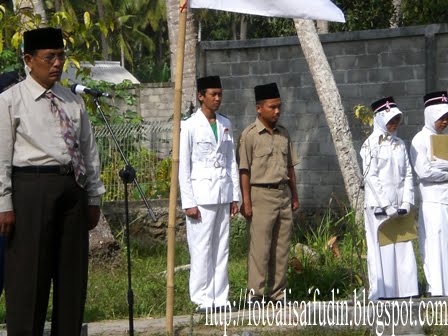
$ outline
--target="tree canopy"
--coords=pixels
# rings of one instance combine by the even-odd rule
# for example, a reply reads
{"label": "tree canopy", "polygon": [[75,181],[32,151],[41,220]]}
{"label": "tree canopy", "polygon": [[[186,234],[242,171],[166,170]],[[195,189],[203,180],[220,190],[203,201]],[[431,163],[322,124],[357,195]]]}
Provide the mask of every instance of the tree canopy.
{"label": "tree canopy", "polygon": [[[392,26],[408,26],[448,22],[448,0],[401,0],[400,10],[397,12],[392,0],[332,0],[345,13],[346,23],[330,23],[329,32],[390,28]],[[296,32],[293,22],[289,19],[261,17],[209,10],[196,10],[195,14],[201,25],[201,40],[223,40],[288,36],[294,36]],[[247,22],[247,32],[246,36],[241,37],[241,21]]]}
{"label": "tree canopy", "polygon": [[[79,0],[75,1],[59,0],[54,1],[46,0],[44,2],[49,25],[61,27],[67,34],[68,47],[72,57],[83,61],[104,60],[121,60],[123,65],[142,82],[157,82],[169,80],[169,49],[167,29],[165,0]],[[0,9],[0,59],[11,59],[11,52],[17,55],[17,64],[20,64],[20,48],[22,25],[18,14],[14,12],[12,0],[4,2]],[[29,15],[32,23],[36,27],[40,25],[42,19],[31,11],[21,14]],[[11,66],[9,61],[0,65],[0,70],[4,71]]]}
{"label": "tree canopy", "polygon": [[[42,0],[50,25],[59,26],[70,36],[68,40],[72,61],[118,60],[142,82],[161,82],[168,81],[170,77],[169,65],[170,61],[167,22],[166,0]],[[405,26],[448,22],[448,0],[401,0],[399,12],[397,11],[392,0],[333,0],[345,12],[346,24],[330,23],[329,28],[330,32],[386,28],[393,26]],[[263,17],[208,10],[194,10],[194,15],[198,23],[201,40],[221,40],[244,39],[286,36],[294,36],[296,32],[293,21],[289,19]],[[13,0],[6,0],[0,5],[0,71],[9,71],[21,67],[20,55],[21,23],[13,8]],[[34,15],[31,21],[36,26],[40,25],[41,17]]]}

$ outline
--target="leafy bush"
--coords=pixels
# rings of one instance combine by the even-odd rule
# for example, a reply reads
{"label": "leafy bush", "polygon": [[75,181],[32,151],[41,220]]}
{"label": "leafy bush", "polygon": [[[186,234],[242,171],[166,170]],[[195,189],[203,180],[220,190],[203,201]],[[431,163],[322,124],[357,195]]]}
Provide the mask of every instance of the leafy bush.
{"label": "leafy bush", "polygon": [[395,11],[392,0],[344,0],[334,0],[335,4],[345,13],[346,23],[330,23],[330,31],[334,32],[341,31],[351,31],[371,29],[389,28],[394,17]]}
{"label": "leafy bush", "polygon": [[438,23],[446,23],[448,20],[448,1],[444,0],[403,0],[401,10],[400,25],[404,26],[413,25],[418,25]]}
{"label": "leafy bush", "polygon": [[[145,148],[136,148],[128,153],[127,159],[131,165],[135,168],[137,173],[136,177],[140,184],[142,190],[145,196],[150,199],[166,198],[169,197],[171,177],[171,156],[164,159],[159,159],[157,153],[150,151]],[[124,186],[119,174],[124,165],[120,155],[117,151],[113,151],[107,160],[104,164],[101,175],[101,179],[106,186],[109,186],[103,196],[103,201],[124,200]],[[140,200],[140,195],[137,189],[134,185],[129,185],[129,196],[131,200]]]}
{"label": "leafy bush", "polygon": [[364,232],[363,228],[355,224],[355,217],[353,211],[348,210],[338,213],[332,209],[328,209],[317,225],[300,228],[296,231],[291,248],[291,255],[297,264],[291,263],[288,273],[288,283],[293,296],[302,299],[306,297],[312,300],[317,289],[320,293],[316,300],[326,300],[331,299],[333,289],[336,299],[349,298],[352,294],[354,289],[366,286],[366,261],[364,257],[366,252]]}

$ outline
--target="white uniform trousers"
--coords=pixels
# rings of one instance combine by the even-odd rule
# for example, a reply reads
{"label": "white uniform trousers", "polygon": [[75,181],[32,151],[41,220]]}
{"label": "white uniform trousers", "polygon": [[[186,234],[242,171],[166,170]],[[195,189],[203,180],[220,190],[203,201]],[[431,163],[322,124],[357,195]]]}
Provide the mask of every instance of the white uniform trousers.
{"label": "white uniform trousers", "polygon": [[369,299],[374,300],[381,298],[393,298],[417,296],[418,294],[417,265],[413,248],[412,241],[404,242],[382,246],[379,245],[378,236],[378,227],[384,221],[384,217],[381,219],[376,218],[374,214],[374,208],[368,207],[365,211],[365,221],[367,248],[367,255],[369,286]]}
{"label": "white uniform trousers", "polygon": [[187,237],[190,255],[190,275],[189,288],[191,301],[197,304],[201,307],[223,306],[227,304],[229,290],[228,275],[227,271],[229,250],[229,234],[230,204],[207,205],[198,206],[201,213],[201,219],[197,220],[186,217],[187,231]]}
{"label": "white uniform trousers", "polygon": [[419,236],[420,250],[422,258],[424,271],[428,286],[427,291],[433,296],[448,296],[448,205],[439,203],[422,202],[419,215]]}

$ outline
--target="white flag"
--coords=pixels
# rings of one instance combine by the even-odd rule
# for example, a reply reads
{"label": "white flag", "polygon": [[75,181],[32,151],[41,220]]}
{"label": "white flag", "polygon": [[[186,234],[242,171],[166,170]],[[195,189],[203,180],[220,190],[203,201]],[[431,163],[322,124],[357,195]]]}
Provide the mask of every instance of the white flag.
{"label": "white flag", "polygon": [[189,0],[190,8],[203,8],[220,10],[239,13],[275,17],[283,17],[309,19],[341,22],[345,22],[344,14],[340,9],[329,0]]}

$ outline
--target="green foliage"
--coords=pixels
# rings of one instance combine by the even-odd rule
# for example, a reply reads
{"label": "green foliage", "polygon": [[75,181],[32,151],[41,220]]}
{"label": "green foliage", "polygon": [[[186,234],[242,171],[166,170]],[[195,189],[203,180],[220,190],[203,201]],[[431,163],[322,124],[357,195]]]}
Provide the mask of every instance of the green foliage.
{"label": "green foliage", "polygon": [[17,53],[11,50],[5,50],[1,52],[0,53],[0,73],[12,71],[21,71],[23,68],[23,63]]}
{"label": "green foliage", "polygon": [[248,38],[260,38],[279,37],[296,35],[296,31],[293,20],[289,19],[281,18],[277,18],[255,17],[249,21],[250,23],[248,30]]}
{"label": "green foliage", "polygon": [[371,128],[372,130],[374,116],[370,108],[366,106],[362,105],[357,105],[353,108],[353,112],[356,119],[360,122],[365,136],[368,136],[371,132]]}
{"label": "green foliage", "polygon": [[[157,154],[144,148],[139,148],[131,147],[126,150],[124,154],[126,155],[129,162],[137,171],[137,180],[140,181],[141,188],[146,198],[151,199],[167,198],[170,192],[171,172],[171,157],[160,160]],[[102,154],[104,168],[102,169],[101,178],[104,184],[112,187],[107,188],[106,193],[102,196],[103,201],[124,200],[124,187],[119,175],[119,171],[125,166],[120,155],[116,150],[112,150],[108,155]],[[140,200],[140,195],[137,189],[133,185],[129,187],[130,200]],[[104,151],[105,147],[99,144],[100,151]],[[150,181],[144,183],[141,181]]]}
{"label": "green foliage", "polygon": [[[329,32],[390,28],[392,24],[396,23],[400,26],[405,26],[448,22],[448,0],[402,0],[401,11],[398,18],[392,0],[335,0],[334,3],[345,13],[346,24],[330,22],[329,27]],[[195,17],[201,22],[202,40],[230,40],[239,38],[241,18],[247,20],[247,38],[260,38],[284,36],[291,36],[297,34],[292,19],[270,18],[209,10],[195,10]]]}
{"label": "green foliage", "polygon": [[[136,102],[136,96],[134,91],[136,87],[131,81],[126,80],[118,84],[115,84],[103,81],[97,81],[90,79],[87,77],[81,77],[82,84],[88,87],[104,92],[113,92],[114,100],[101,99],[101,106],[105,115],[110,124],[118,125],[116,124],[131,123],[136,124],[141,122],[142,120],[135,108]],[[104,125],[104,120],[98,111],[95,103],[93,97],[87,95],[83,97],[86,103],[86,107],[89,114],[91,123],[95,126]]]}
{"label": "green foliage", "polygon": [[[15,51],[19,54],[22,39],[19,30],[22,26],[21,20],[20,16],[14,13],[11,9],[4,6],[0,4],[0,52],[9,49]],[[36,23],[40,21],[40,16],[33,15],[25,11],[23,15],[29,18],[27,25],[33,27]]]}
{"label": "green foliage", "polygon": [[[329,209],[324,215],[319,223],[306,227],[299,227],[295,234],[294,247],[291,252],[293,257],[297,258],[299,267],[293,263],[289,269],[288,282],[292,295],[297,299],[304,299],[304,295],[311,300],[316,296],[316,300],[327,300],[332,298],[333,290],[336,299],[349,299],[354,289],[366,286],[365,266],[366,262],[362,257],[365,253],[365,241],[363,229],[355,224],[355,217],[353,211],[343,210],[339,215],[335,210]],[[303,244],[298,244],[300,240]]]}
{"label": "green foliage", "polygon": [[349,31],[373,29],[389,28],[394,15],[394,8],[392,0],[334,0],[335,4],[345,13],[346,23],[330,23],[330,31]]}
{"label": "green foliage", "polygon": [[[315,251],[317,259],[304,256],[300,257],[303,267],[302,271],[298,272],[291,266],[288,271],[288,288],[291,288],[291,300],[331,300],[331,290],[335,288],[335,300],[350,299],[354,288],[361,289],[366,283],[365,270],[366,266],[364,230],[353,223],[353,213],[342,208],[340,214],[333,210],[328,210],[322,218],[313,217],[308,225],[295,230],[292,247],[299,239]],[[128,307],[126,298],[127,288],[127,250],[121,238],[122,231],[114,233],[121,245],[121,251],[114,260],[93,259],[90,265],[88,291],[85,313],[85,322],[116,319],[128,319]],[[136,317],[164,317],[166,312],[166,279],[163,272],[166,271],[166,244],[143,244],[141,239],[138,243],[131,237],[132,283],[135,300],[134,311]],[[244,218],[237,216],[231,221],[230,232],[229,278],[230,286],[230,300],[238,302],[241,294],[243,299],[247,278],[247,228]],[[180,271],[175,274],[175,288],[174,315],[190,315],[194,307],[190,302],[188,287],[189,271]],[[187,242],[176,242],[175,267],[190,263]],[[320,235],[327,237],[336,236],[341,257],[336,256],[327,249],[327,242]],[[331,329],[325,328],[325,332],[333,335],[366,335],[356,329],[344,334],[343,329]],[[299,331],[301,335],[322,335],[323,328],[307,328]],[[428,328],[429,334],[446,334],[446,326]],[[285,328],[278,334],[274,332],[265,335],[290,335]],[[3,303],[0,307],[0,320],[4,320],[5,312]],[[422,285],[425,281],[422,270],[418,280]],[[415,253],[418,258],[418,244],[415,240]],[[297,334],[297,329],[292,329],[291,335]],[[51,317],[51,306],[47,316]],[[291,257],[297,256],[292,250]],[[319,289],[319,296],[315,291]]]}
{"label": "green foliage", "polygon": [[370,108],[367,107],[363,105],[356,105],[353,110],[355,117],[365,126],[372,126],[373,124],[373,114]]}
{"label": "green foliage", "polygon": [[248,240],[249,238],[246,220],[241,216],[237,216],[231,221],[230,236],[230,248],[231,252],[234,256],[243,257],[247,257],[248,245]]}
{"label": "green foliage", "polygon": [[[136,99],[133,91],[135,87],[129,80],[116,85],[102,81],[94,81],[88,78],[89,69],[80,69],[80,61],[92,62],[97,58],[99,47],[95,36],[99,28],[99,23],[92,20],[89,12],[83,12],[83,19],[79,21],[72,11],[65,11],[53,12],[49,19],[49,26],[60,26],[64,33],[64,39],[68,55],[65,70],[72,63],[78,70],[78,74],[84,85],[101,91],[114,92],[115,99],[110,102],[102,101],[102,107],[106,116],[111,124],[130,122],[141,122],[140,118],[135,110]],[[22,36],[20,32],[25,28],[18,14],[9,9],[0,6],[0,33],[2,34],[0,56],[0,68],[1,72],[23,69],[23,64],[20,58],[21,52]],[[93,125],[100,125],[104,123],[103,118],[99,115],[92,97],[86,95],[85,102]],[[39,27],[41,17],[30,12],[24,12],[27,19],[26,27]],[[119,105],[115,103],[123,102],[125,107],[123,112],[123,104]],[[61,83],[67,85],[69,81],[65,80]]]}
{"label": "green foliage", "polygon": [[[142,81],[160,82],[165,81],[169,78],[169,48],[165,1],[161,0],[149,1],[140,0],[138,1],[104,0],[105,14],[104,19],[99,19],[96,3],[92,4],[85,1],[62,2],[61,11],[55,11],[54,1],[46,1],[49,26],[59,26],[64,32],[64,37],[68,55],[66,66],[71,63],[79,68],[80,62],[85,61],[92,63],[96,59],[102,59],[100,37],[102,33],[109,43],[107,53],[111,59],[121,59],[122,54],[125,58],[130,72],[136,72],[136,76]],[[42,19],[31,11],[25,11],[21,13],[29,20],[26,24],[22,23],[20,15],[16,14],[11,7],[0,6],[0,55],[5,49],[17,54],[16,69],[21,63],[20,58],[20,47],[22,43],[21,31],[29,29],[39,27]],[[2,61],[1,68],[7,68],[7,66]],[[149,70],[147,63],[152,64]]]}
{"label": "green foliage", "polygon": [[444,23],[448,22],[448,0],[402,0],[402,14],[400,18],[400,26],[417,25],[429,24],[438,23]]}
{"label": "green foliage", "polygon": [[[321,295],[315,298],[323,300],[331,297],[331,289],[340,288],[336,299],[343,299],[348,297],[353,289],[361,287],[364,283],[364,269],[366,262],[361,256],[365,251],[363,230],[356,226],[352,227],[352,212],[339,216],[330,209],[323,219],[314,224],[325,229],[313,228],[326,236],[337,234],[339,238],[338,244],[342,257],[338,258],[325,250],[323,239],[303,231],[295,232],[296,236],[306,235],[309,240],[303,242],[315,247],[319,256],[317,261],[302,259],[304,268],[302,273],[296,273],[291,267],[288,272],[288,287],[292,289],[293,299],[300,300],[313,299],[314,290],[319,288]],[[166,286],[165,279],[161,272],[166,271],[166,247],[162,245],[145,246],[140,244],[133,244],[131,250],[133,265],[133,280],[136,305],[135,316],[144,316],[159,317],[165,315]],[[86,321],[126,318],[127,314],[126,293],[126,252],[124,248],[115,263],[93,263],[90,272],[88,300],[86,310]],[[247,275],[247,261],[248,241],[246,221],[238,215],[231,221],[230,232],[229,278],[230,284],[230,300],[238,302],[246,287]],[[174,311],[175,315],[191,314],[193,305],[189,304],[188,284],[189,272],[176,272],[175,289],[176,296]],[[186,242],[176,243],[176,266],[189,264],[188,248]]]}
{"label": "green foliage", "polygon": [[346,19],[346,24],[334,23],[330,23],[330,31],[334,32],[339,31],[350,31],[372,29],[390,28],[393,22],[401,26],[407,26],[440,23],[446,23],[448,20],[448,0],[402,0],[399,17],[398,18],[392,0],[334,0],[335,4],[341,8],[345,15]]}
{"label": "green foliage", "polygon": [[[90,22],[79,23],[76,17],[71,16],[69,12],[55,12],[49,18],[49,25],[61,27],[64,33],[64,40],[68,53],[65,68],[71,63],[78,67],[81,60],[93,62],[96,55],[95,50],[98,50],[98,45],[94,35],[95,25]],[[22,38],[22,31],[39,27],[41,22],[41,17],[31,12],[26,11],[20,14],[26,17],[26,23],[22,23],[21,16],[13,11],[2,7],[0,18],[1,45],[0,52],[7,54],[14,67],[18,67],[21,62],[19,58],[21,54]],[[16,58],[16,62],[13,56],[13,54]]]}
{"label": "green foliage", "polygon": [[[145,71],[146,62],[150,59],[155,63],[155,69],[161,69],[164,65],[169,64],[169,45],[167,24],[166,17],[166,5],[164,0],[153,0],[149,1],[141,0],[103,0],[104,12],[104,18],[98,20],[98,30],[93,34],[98,42],[100,39],[100,34],[103,33],[108,45],[108,59],[119,60],[123,55],[126,61],[126,66],[137,78],[143,82],[149,81],[154,82],[160,82],[164,80],[164,76],[158,77],[159,73],[151,74],[147,74]],[[72,2],[72,5],[79,18],[84,11],[87,5],[83,1]],[[98,13],[97,6],[91,6],[90,13],[92,17],[99,17]]]}
{"label": "green foliage", "polygon": [[[114,319],[126,319],[128,315],[128,307],[126,298],[127,286],[126,250],[124,247],[114,263],[93,263],[90,268],[89,284],[85,315],[85,322]],[[144,246],[132,244],[131,248],[132,260],[134,303],[134,310],[135,316],[147,316],[160,317],[165,316],[166,303],[166,279],[162,272],[166,270],[166,249],[165,245]],[[193,309],[185,302],[189,302],[188,289],[188,272],[181,272],[176,274],[175,292],[176,296],[174,309],[176,313],[187,314]],[[188,250],[185,244],[176,244],[176,265],[188,264]]]}
{"label": "green foliage", "polygon": [[164,57],[165,61],[166,62],[162,63],[152,56],[143,56],[140,60],[133,62],[135,63],[134,68],[133,75],[141,81],[146,83],[151,82],[169,82],[171,76],[169,63],[165,55]]}
{"label": "green foliage", "polygon": [[194,10],[195,18],[201,22],[201,40],[229,40],[241,38],[240,24],[242,20],[247,21],[247,38],[257,38],[274,37],[295,35],[296,33],[293,21],[290,19],[265,17],[261,16],[246,15],[234,13],[211,10]]}

